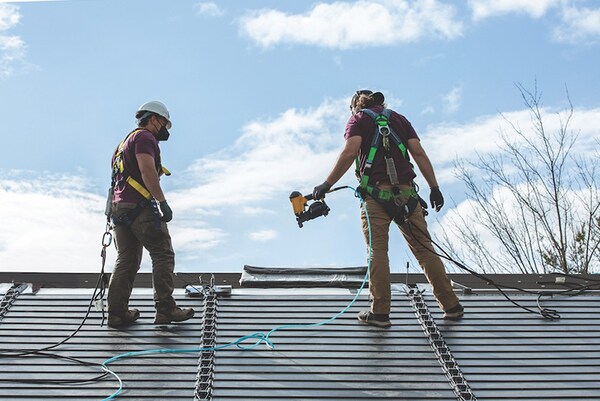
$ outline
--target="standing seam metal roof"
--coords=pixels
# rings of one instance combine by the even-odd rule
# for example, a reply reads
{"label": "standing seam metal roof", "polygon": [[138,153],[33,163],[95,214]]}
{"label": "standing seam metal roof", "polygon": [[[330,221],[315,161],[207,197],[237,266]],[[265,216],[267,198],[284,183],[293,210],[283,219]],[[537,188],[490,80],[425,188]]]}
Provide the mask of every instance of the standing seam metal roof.
{"label": "standing seam metal roof", "polygon": [[[274,351],[263,345],[243,352],[234,346],[214,352],[211,400],[457,400],[456,396],[402,286],[394,286],[392,320],[393,326],[385,331],[356,322],[356,313],[368,305],[367,290],[347,313],[322,328],[296,327],[283,329],[273,334]],[[428,291],[424,295],[431,315],[477,400],[600,400],[600,296],[595,292],[588,295],[544,301],[545,305],[558,308],[562,315],[560,321],[547,321],[516,308],[500,295],[491,290],[460,296],[467,313],[462,320],[455,322],[444,321],[434,299]],[[344,308],[353,297],[353,290],[307,289],[276,290],[234,289],[232,296],[218,298],[216,309],[216,344],[227,344],[240,336],[258,331],[264,332],[281,325],[314,323],[331,317]],[[98,362],[124,352],[152,349],[200,347],[202,335],[203,299],[185,297],[181,291],[175,292],[178,305],[195,307],[197,314],[190,322],[161,328],[153,325],[153,306],[151,290],[134,290],[131,305],[142,310],[140,321],[124,331],[100,327],[100,312],[93,312],[77,337],[57,349],[56,353]],[[41,290],[37,295],[21,293],[0,321],[0,348],[34,348],[52,344],[67,336],[79,323],[87,307],[91,290]],[[32,385],[5,382],[11,378],[80,378],[96,376],[97,370],[52,359],[27,357],[23,358],[0,358],[0,400],[100,400],[112,394],[118,384],[110,379],[83,385]],[[153,355],[118,361],[111,366],[125,382],[125,391],[118,400],[198,400],[199,353]],[[522,302],[535,308],[536,297],[515,295]]]}

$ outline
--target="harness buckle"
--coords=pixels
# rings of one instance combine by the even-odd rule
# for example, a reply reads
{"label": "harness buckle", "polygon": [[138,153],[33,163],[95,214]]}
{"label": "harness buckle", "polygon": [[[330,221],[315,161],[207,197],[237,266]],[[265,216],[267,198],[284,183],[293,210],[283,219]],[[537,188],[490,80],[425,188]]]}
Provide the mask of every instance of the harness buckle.
{"label": "harness buckle", "polygon": [[389,126],[383,126],[379,125],[378,128],[380,134],[385,138],[389,137],[390,133],[390,131]]}

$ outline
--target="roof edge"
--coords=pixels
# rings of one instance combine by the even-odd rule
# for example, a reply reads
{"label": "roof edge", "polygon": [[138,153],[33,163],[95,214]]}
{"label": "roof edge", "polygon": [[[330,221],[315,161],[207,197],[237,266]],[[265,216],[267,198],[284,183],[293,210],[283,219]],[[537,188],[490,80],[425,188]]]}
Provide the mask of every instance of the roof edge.
{"label": "roof edge", "polygon": [[[30,283],[39,288],[94,288],[98,277],[98,273],[70,273],[26,272],[0,272],[0,283]],[[552,274],[486,274],[488,278],[499,284],[515,286],[530,289],[566,289],[563,284],[557,283],[556,279],[563,276]],[[449,273],[449,278],[456,284],[454,288],[461,289],[465,287],[475,289],[495,289],[492,285],[470,274],[455,274]],[[211,272],[183,272],[175,274],[175,288],[183,288],[189,284],[198,284],[201,276],[206,279]],[[412,273],[408,274],[392,273],[392,283],[417,284],[428,283],[423,274]],[[215,284],[222,285],[230,285],[234,288],[240,288],[240,279],[241,273],[228,273],[212,273],[215,277]],[[135,286],[141,288],[152,288],[152,273],[141,272],[136,275]],[[589,275],[573,275],[565,278],[567,282],[583,284],[585,280],[597,284],[600,276]]]}

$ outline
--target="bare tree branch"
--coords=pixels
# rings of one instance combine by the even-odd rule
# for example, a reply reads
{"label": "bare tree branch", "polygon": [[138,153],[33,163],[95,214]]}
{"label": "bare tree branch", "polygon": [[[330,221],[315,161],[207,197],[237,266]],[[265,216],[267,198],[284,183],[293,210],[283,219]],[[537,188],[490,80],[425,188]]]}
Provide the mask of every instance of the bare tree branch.
{"label": "bare tree branch", "polygon": [[[462,256],[478,263],[482,270],[496,272],[509,270],[524,273],[547,273],[552,271],[589,273],[600,270],[600,191],[598,183],[599,169],[594,162],[576,158],[572,153],[580,133],[571,131],[574,109],[567,89],[568,108],[554,116],[558,119],[558,127],[549,133],[545,124],[550,115],[541,104],[541,96],[536,81],[532,92],[520,84],[515,84],[529,113],[531,126],[523,130],[519,124],[502,115],[511,132],[502,132],[500,137],[502,142],[499,155],[478,155],[478,161],[466,164],[460,160],[455,163],[456,175],[466,186],[467,197],[475,207],[471,216],[459,216],[451,222],[450,230],[458,236],[445,235],[446,244],[459,241],[466,252]],[[501,252],[494,252],[482,241],[480,228],[496,240]],[[458,247],[452,246],[456,254]]]}

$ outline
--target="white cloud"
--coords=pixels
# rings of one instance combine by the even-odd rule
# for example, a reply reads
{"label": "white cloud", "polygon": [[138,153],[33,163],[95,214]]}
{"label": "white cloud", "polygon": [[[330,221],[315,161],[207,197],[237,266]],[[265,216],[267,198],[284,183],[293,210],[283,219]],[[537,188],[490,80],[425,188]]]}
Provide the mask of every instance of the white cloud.
{"label": "white cloud", "polygon": [[427,105],[421,112],[422,115],[432,114],[435,113],[435,108],[433,106],[429,105]]}
{"label": "white cloud", "polygon": [[267,230],[261,230],[249,233],[249,238],[254,241],[263,242],[269,241],[277,237],[278,233],[274,230],[270,230],[266,229]]}
{"label": "white cloud", "polygon": [[[104,215],[105,197],[94,194],[89,183],[83,177],[73,176],[54,176],[43,174],[37,177],[20,172],[3,172],[4,179],[0,180],[0,197],[2,204],[0,211],[0,219],[2,226],[0,233],[0,271],[62,272],[73,271],[82,272],[99,271],[100,267],[99,253],[106,220]],[[184,255],[190,251],[204,251],[220,244],[227,236],[221,229],[208,227],[200,220],[188,220],[185,215],[178,215],[178,223],[170,227],[173,239],[174,247]],[[106,270],[111,271],[116,255],[114,245],[108,249]],[[149,258],[147,253],[144,257],[143,267],[149,267]]]}
{"label": "white cloud", "polygon": [[462,101],[462,94],[463,90],[462,85],[454,88],[448,93],[442,96],[444,107],[444,111],[450,114],[456,112],[460,108]]}
{"label": "white cloud", "polygon": [[36,178],[23,178],[21,174],[3,173],[4,179],[0,180],[0,197],[2,204],[0,211],[0,219],[2,226],[0,233],[0,271],[99,271],[100,264],[99,254],[105,219],[103,214],[105,199],[89,192],[89,186],[81,177],[67,176],[44,176]]}
{"label": "white cloud", "polygon": [[[224,149],[218,153],[196,161],[188,170],[190,187],[170,192],[169,199],[175,209],[189,218],[203,218],[206,210],[221,211],[224,216],[236,212],[251,216],[274,213],[264,207],[264,202],[279,199],[285,203],[291,190],[309,189],[324,178],[332,166],[343,145],[342,133],[348,116],[346,108],[347,98],[334,101],[327,101],[313,109],[303,110],[289,109],[273,120],[251,122],[244,127],[242,135],[233,146]],[[440,124],[429,126],[419,134],[423,140],[423,144],[434,165],[439,180],[443,183],[454,182],[454,162],[457,157],[474,161],[478,155],[499,153],[501,132],[510,134],[511,130],[506,121],[510,121],[526,130],[530,130],[530,115],[526,109],[489,116],[483,116],[465,124]],[[600,117],[600,109],[576,109],[571,127],[576,130],[582,130],[576,151],[584,152],[588,149],[595,149],[600,138],[600,132],[594,128]],[[556,130],[560,123],[553,110],[543,110],[547,131]],[[352,168],[340,182],[355,184]]]}
{"label": "white cloud", "polygon": [[216,17],[224,15],[225,11],[221,8],[214,2],[201,2],[194,5],[198,15],[204,15],[210,17]]}
{"label": "white cloud", "polygon": [[257,121],[247,124],[243,129],[243,133],[234,145],[208,157],[197,160],[189,169],[187,173],[191,178],[187,181],[193,183],[191,187],[172,192],[169,199],[177,209],[194,215],[197,210],[201,210],[236,206],[255,207],[259,201],[289,196],[290,188],[304,188],[322,181],[333,164],[343,144],[343,132],[348,115],[347,108],[347,99],[336,101],[326,101],[315,109],[301,110],[289,109],[276,118],[268,121]]}
{"label": "white cloud", "polygon": [[[455,160],[459,157],[465,160],[476,160],[477,155],[495,154],[499,152],[502,132],[511,137],[512,130],[506,120],[519,127],[528,135],[533,135],[529,110],[521,110],[503,113],[504,115],[482,116],[469,123],[463,124],[439,124],[427,127],[420,135],[423,140],[423,144],[434,166],[439,180],[443,182],[454,181],[453,166]],[[587,154],[592,150],[597,149],[597,144],[600,139],[600,134],[594,121],[600,120],[600,108],[594,109],[575,109],[573,119],[571,123],[571,129],[581,132],[576,146],[573,150],[582,154]],[[556,132],[560,126],[560,121],[554,110],[543,109],[545,129],[549,132]]]}
{"label": "white cloud", "polygon": [[555,38],[560,41],[566,42],[579,43],[598,42],[600,39],[600,8],[593,9],[587,8],[565,7],[562,12],[562,17],[563,25],[555,29]]}
{"label": "white cloud", "polygon": [[457,19],[455,7],[435,0],[422,0],[414,3],[404,0],[380,0],[372,1],[360,0],[352,2],[319,3],[304,14],[287,14],[280,11],[267,9],[252,12],[240,20],[242,33],[261,46],[268,47],[285,43],[297,43],[332,48],[347,49],[359,46],[387,45],[401,43],[408,43],[428,38],[452,39],[461,36],[463,27],[461,22]]}
{"label": "white cloud", "polygon": [[245,206],[242,209],[242,213],[249,216],[260,216],[265,215],[272,214],[276,213],[273,210],[261,207],[257,207]]}
{"label": "white cloud", "polygon": [[10,4],[0,4],[0,78],[5,78],[14,74],[19,65],[23,64],[25,56],[25,50],[26,46],[24,42],[19,36],[11,35],[6,35],[4,32],[8,31],[16,26],[20,21],[21,16],[18,7]]}
{"label": "white cloud", "polygon": [[[252,122],[243,127],[243,134],[233,145],[215,154],[197,161],[187,171],[189,187],[169,192],[169,201],[175,212],[176,224],[169,225],[179,262],[221,256],[217,250],[225,244],[230,245],[235,233],[227,231],[228,223],[235,221],[235,229],[252,241],[269,240],[278,236],[274,230],[251,230],[257,216],[268,214],[275,219],[280,210],[290,214],[288,196],[291,190],[305,190],[322,181],[332,166],[343,144],[343,132],[348,115],[347,108],[348,98],[324,102],[315,108],[303,110],[290,109],[271,119]],[[96,195],[90,183],[80,176],[37,176],[3,172],[0,182],[0,222],[0,269],[28,271],[98,271],[100,240],[104,227],[104,196]],[[473,161],[477,154],[497,153],[500,131],[510,132],[502,116],[483,116],[467,124],[442,124],[430,127],[420,134],[442,185],[453,179],[453,162],[457,156]],[[600,135],[596,122],[600,120],[600,109],[575,109],[572,128],[581,132],[576,151],[583,153],[596,150]],[[507,119],[524,128],[531,124],[527,110],[504,113]],[[543,110],[548,117],[546,128],[551,131],[559,125],[552,110]],[[107,269],[112,267],[115,255],[112,246]],[[351,184],[355,183],[350,170],[344,181]],[[273,204],[282,209],[268,209]],[[213,219],[219,223],[209,223]]]}
{"label": "white cloud", "polygon": [[[443,238],[444,231],[453,248],[461,255],[470,267],[478,271],[486,270],[491,273],[489,265],[480,266],[476,264],[478,260],[474,255],[474,250],[470,248],[472,244],[460,242],[461,235],[460,231],[467,229],[475,234],[480,238],[480,242],[486,247],[487,253],[500,262],[500,270],[496,273],[515,273],[514,261],[508,257],[500,240],[484,225],[480,206],[473,201],[467,199],[447,211],[441,220],[432,225],[432,233],[435,238]],[[489,195],[489,200],[494,200],[502,205],[505,216],[504,221],[510,221],[517,232],[525,232],[527,227],[531,228],[536,227],[535,218],[529,213],[525,213],[525,220],[520,210],[521,205],[509,189],[496,187]],[[573,220],[570,224],[578,225],[582,216],[586,216],[585,205],[580,201],[589,195],[577,189],[564,194],[567,201],[573,205]],[[558,223],[550,212],[547,217],[551,225],[557,227]],[[521,192],[525,193],[531,189],[522,184]],[[544,193],[544,186],[537,182],[540,193]],[[543,273],[541,263],[539,273]],[[462,272],[456,268],[452,270]]]}
{"label": "white cloud", "polygon": [[177,224],[172,224],[169,229],[172,237],[174,249],[183,252],[205,251],[214,248],[222,243],[228,236],[224,231],[218,228],[206,228],[201,220],[191,221],[183,214],[178,220]]}
{"label": "white cloud", "polygon": [[[336,101],[327,101],[314,109],[302,110],[289,109],[274,119],[249,123],[243,129],[243,134],[234,145],[212,156],[196,161],[186,172],[197,185],[182,190],[169,192],[169,201],[175,212],[176,224],[170,224],[170,229],[178,260],[187,265],[195,260],[217,257],[211,251],[229,242],[233,234],[226,231],[227,216],[233,216],[230,212],[239,211],[248,216],[274,213],[263,206],[265,200],[279,199],[287,204],[291,189],[311,188],[316,183],[321,182],[332,165],[343,143],[343,131],[347,117],[348,98]],[[104,196],[96,195],[87,180],[76,176],[56,176],[3,172],[0,187],[2,229],[0,233],[0,269],[15,271],[98,271],[100,264],[99,252],[101,236],[104,229]],[[265,241],[275,238],[277,233],[271,230],[251,232],[250,240]],[[106,269],[111,270],[116,254],[111,246]],[[148,269],[149,259],[145,253],[143,268]],[[213,226],[208,222],[216,217],[218,226]]]}
{"label": "white cloud", "polygon": [[472,11],[472,16],[475,21],[487,18],[513,13],[520,14],[526,14],[533,18],[539,18],[546,14],[548,10],[559,5],[562,0],[537,0],[533,1],[529,0],[469,0],[469,5]]}
{"label": "white cloud", "polygon": [[472,18],[476,21],[507,14],[522,14],[537,19],[542,17],[553,11],[559,20],[553,23],[553,38],[560,42],[576,44],[594,44],[600,41],[600,8],[583,7],[574,2],[570,2],[563,0],[538,0],[534,1],[524,0],[468,0],[472,13]]}
{"label": "white cloud", "polygon": [[0,4],[0,31],[4,31],[10,29],[14,27],[19,23],[20,19],[20,15],[18,11],[18,7],[10,4]]}

